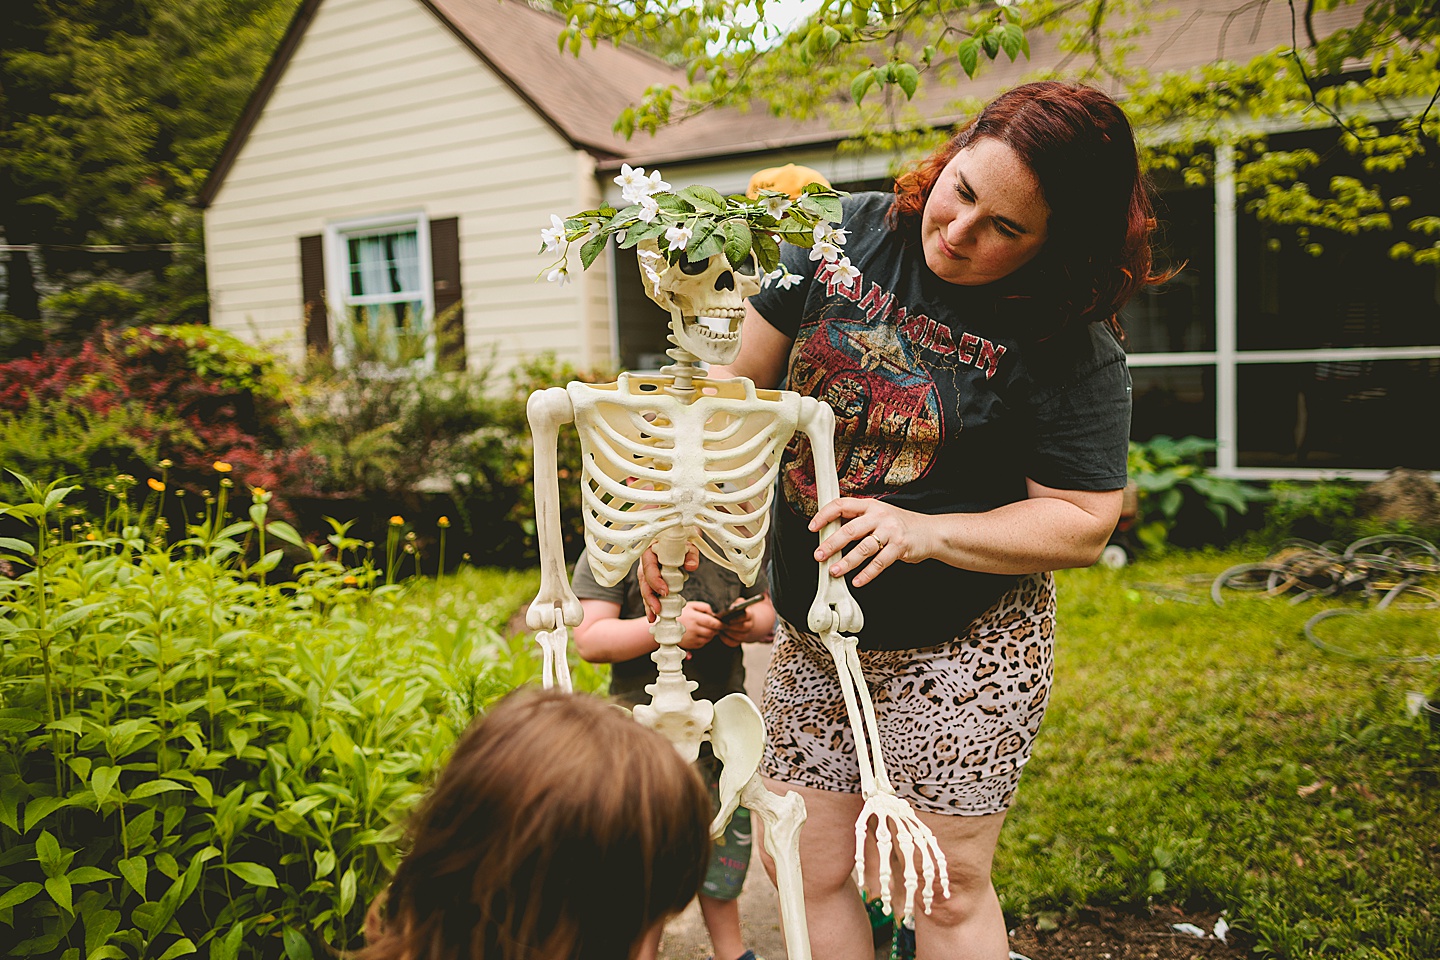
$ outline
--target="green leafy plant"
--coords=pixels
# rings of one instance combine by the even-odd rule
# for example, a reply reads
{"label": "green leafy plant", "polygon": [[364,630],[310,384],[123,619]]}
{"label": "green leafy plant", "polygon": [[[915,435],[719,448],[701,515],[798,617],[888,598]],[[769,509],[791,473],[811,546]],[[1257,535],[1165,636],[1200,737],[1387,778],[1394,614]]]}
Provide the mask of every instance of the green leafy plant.
{"label": "green leafy plant", "polygon": [[[525,640],[501,635],[518,597],[534,593],[533,575],[510,577],[502,589],[475,570],[450,574],[443,594],[424,581],[387,584],[369,549],[341,523],[320,543],[306,543],[289,524],[272,518],[265,493],[252,493],[240,518],[229,515],[226,485],[174,544],[144,510],[114,508],[102,519],[77,523],[65,505],[75,488],[18,478],[27,498],[0,504],[0,519],[30,533],[0,538],[0,930],[7,956],[105,960],[308,958],[358,946],[364,909],[395,867],[404,821],[459,730],[492,700],[539,673]],[[278,574],[282,548],[304,556],[287,579]],[[594,690],[604,678],[582,667],[576,684]]]}
{"label": "green leafy plant", "polygon": [[[576,380],[596,382],[610,378],[605,371],[584,371],[545,353],[515,364],[503,379],[492,375],[490,370],[428,372],[411,366],[379,378],[355,368],[316,363],[305,380],[297,406],[304,442],[324,459],[327,469],[318,486],[328,495],[375,503],[380,521],[418,494],[450,500],[444,515],[453,516],[459,528],[454,542],[485,563],[522,564],[535,558],[532,475],[534,459],[525,405],[531,392]],[[577,553],[581,526],[579,486],[562,482],[562,517],[565,540]],[[574,431],[561,431],[558,460],[562,478],[579,475],[579,440]]]}
{"label": "green leafy plant", "polygon": [[1278,481],[1269,485],[1270,498],[1265,508],[1265,526],[1256,536],[1264,542],[1277,542],[1289,537],[1298,537],[1318,541],[1334,538],[1348,541],[1355,538],[1357,500],[1363,495],[1363,485],[1349,481],[1322,480],[1309,483]]}
{"label": "green leafy plant", "polygon": [[1206,470],[1205,457],[1216,448],[1214,441],[1192,436],[1177,440],[1165,435],[1159,435],[1144,443],[1130,443],[1128,469],[1138,495],[1137,537],[1149,550],[1164,552],[1187,497],[1197,498],[1224,528],[1232,513],[1245,515],[1250,503],[1267,498],[1265,492],[1237,481],[1213,476]]}

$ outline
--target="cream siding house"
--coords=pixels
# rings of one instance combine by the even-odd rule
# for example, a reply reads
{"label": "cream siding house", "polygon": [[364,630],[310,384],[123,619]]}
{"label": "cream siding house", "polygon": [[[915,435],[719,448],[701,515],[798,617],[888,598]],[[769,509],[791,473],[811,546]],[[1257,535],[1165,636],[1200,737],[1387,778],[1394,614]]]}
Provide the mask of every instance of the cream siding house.
{"label": "cream siding house", "polygon": [[[548,260],[535,255],[548,218],[620,199],[613,179],[623,163],[656,168],[675,186],[699,182],[738,193],[757,169],[793,161],[816,168],[842,189],[884,189],[905,156],[840,148],[859,122],[853,111],[799,123],[760,111],[712,111],[626,142],[611,131],[613,120],[651,84],[684,84],[684,74],[639,52],[602,43],[574,58],[555,49],[562,21],[516,0],[305,0],[203,194],[213,323],[301,356],[306,348],[344,350],[342,334],[357,316],[455,320],[443,342],[461,342],[472,370],[548,350],[582,366],[653,367],[662,361],[666,316],[643,296],[633,251],[612,250],[565,288],[534,280]],[[1440,470],[1440,441],[1406,435],[1407,410],[1440,408],[1440,286],[1421,270],[1401,270],[1385,256],[1384,236],[1333,237],[1321,259],[1297,250],[1292,232],[1259,222],[1245,210],[1228,147],[1220,145],[1213,186],[1163,183],[1158,212],[1168,259],[1186,268],[1170,283],[1137,299],[1124,317],[1135,390],[1135,440],[1161,433],[1215,438],[1217,472],[1243,478],[1377,477],[1397,463]],[[1150,32],[1137,36],[1128,61],[1160,74],[1224,59],[1241,62],[1288,45],[1298,29],[1285,5],[1166,0],[1151,6]],[[947,88],[933,82],[886,119],[895,125],[955,123],[1003,88],[1080,66],[1054,33],[1031,32],[1031,59],[985,65],[975,79]],[[1332,120],[1302,101],[1285,117],[1265,121],[1277,148],[1333,146]],[[1355,7],[1314,12],[1314,26],[1322,35],[1358,15]],[[1139,132],[1157,142],[1177,134],[1163,128]],[[1415,192],[1434,191],[1422,173]]]}
{"label": "cream siding house", "polygon": [[[207,258],[214,325],[273,346],[295,360],[309,347],[345,349],[342,331],[358,314],[380,325],[406,320],[431,332],[434,318],[453,321],[445,336],[430,339],[430,354],[448,342],[462,346],[472,369],[496,359],[500,365],[547,349],[581,366],[607,362],[611,354],[609,278],[603,261],[566,286],[534,281],[546,261],[537,256],[539,231],[550,216],[598,204],[595,140],[609,140],[609,121],[565,126],[484,56],[478,41],[507,46],[507,37],[485,18],[501,8],[492,0],[453,4],[459,11],[417,0],[309,0],[302,7],[204,194]],[[546,46],[553,58],[557,20],[510,3],[503,16],[544,19]],[[634,88],[601,92],[603,101],[587,108],[617,113]],[[507,57],[533,56],[534,50],[508,41]],[[573,75],[597,72],[570,58]],[[594,84],[590,76],[569,76],[567,82]],[[665,68],[646,60],[651,73]]]}

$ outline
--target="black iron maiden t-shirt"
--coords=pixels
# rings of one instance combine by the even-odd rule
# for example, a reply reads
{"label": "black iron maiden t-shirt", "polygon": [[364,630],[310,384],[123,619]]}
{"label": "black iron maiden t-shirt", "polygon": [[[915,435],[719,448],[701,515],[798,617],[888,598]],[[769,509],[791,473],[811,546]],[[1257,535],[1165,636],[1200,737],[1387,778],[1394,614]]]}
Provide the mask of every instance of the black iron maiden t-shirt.
{"label": "black iron maiden t-shirt", "polygon": [[[884,221],[893,196],[866,192],[844,201],[845,254],[860,276],[850,278],[802,248],[783,245],[783,264],[803,280],[785,289],[773,280],[749,301],[775,328],[792,339],[786,387],[828,402],[836,415],[836,457],[841,496],[877,497],[905,509],[927,514],[984,512],[1026,498],[1026,478],[1056,489],[1101,491],[1125,486],[1132,385],[1122,349],[1103,324],[1072,324],[1054,333],[1056,317],[1037,316],[1042,300],[1007,296],[1008,291],[1037,281],[1032,273],[977,288],[950,284],[929,271],[916,230],[891,231]],[[861,649],[908,649],[938,645],[960,636],[1018,578],[961,570],[934,559],[915,564],[898,562],[852,594],[865,612]],[[820,538],[806,527],[818,508],[809,441],[797,433],[783,455],[771,535],[771,583],[778,614],[805,630],[819,570],[812,554]]]}

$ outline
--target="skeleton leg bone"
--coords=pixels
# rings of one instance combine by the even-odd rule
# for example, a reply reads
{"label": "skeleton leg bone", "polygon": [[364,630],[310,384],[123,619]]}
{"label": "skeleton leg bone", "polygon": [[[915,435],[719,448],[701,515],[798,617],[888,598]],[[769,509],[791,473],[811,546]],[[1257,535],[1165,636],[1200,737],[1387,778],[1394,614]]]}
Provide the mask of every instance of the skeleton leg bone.
{"label": "skeleton leg bone", "polygon": [[796,793],[778,795],[767,790],[756,773],[745,786],[740,799],[764,824],[763,834],[765,847],[775,862],[778,897],[787,953],[791,960],[810,960],[811,955],[803,891],[803,877],[800,858],[800,829],[806,818],[804,800]]}

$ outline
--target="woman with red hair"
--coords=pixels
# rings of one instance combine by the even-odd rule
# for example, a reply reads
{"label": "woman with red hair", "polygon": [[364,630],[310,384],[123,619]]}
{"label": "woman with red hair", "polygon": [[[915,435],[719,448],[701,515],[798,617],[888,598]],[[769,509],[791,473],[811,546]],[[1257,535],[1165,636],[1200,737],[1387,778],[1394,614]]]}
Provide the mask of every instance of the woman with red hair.
{"label": "woman with red hair", "polygon": [[[830,960],[870,958],[870,927],[850,875],[852,830],[862,802],[846,712],[828,651],[806,628],[817,559],[850,580],[866,617],[859,652],[878,710],[885,761],[896,788],[934,831],[947,856],[952,896],[917,918],[916,941],[921,959],[1006,958],[1006,924],[989,874],[997,837],[1046,707],[1053,672],[1054,570],[1094,563],[1117,522],[1126,477],[1131,384],[1119,339],[1118,310],[1152,275],[1150,250],[1151,208],[1130,125],[1114,100],[1086,86],[1046,82],[1024,85],[999,96],[942,148],[896,182],[896,194],[857,194],[846,199],[841,230],[813,249],[784,248],[785,273],[748,301],[740,356],[727,372],[827,400],[835,410],[841,499],[819,505],[807,442],[797,437],[784,457],[773,525],[771,584],[780,618],[764,702],[769,738],[762,770],[776,792],[799,791],[808,806],[801,855],[813,955]],[[834,521],[839,526],[816,547],[817,532]]]}

